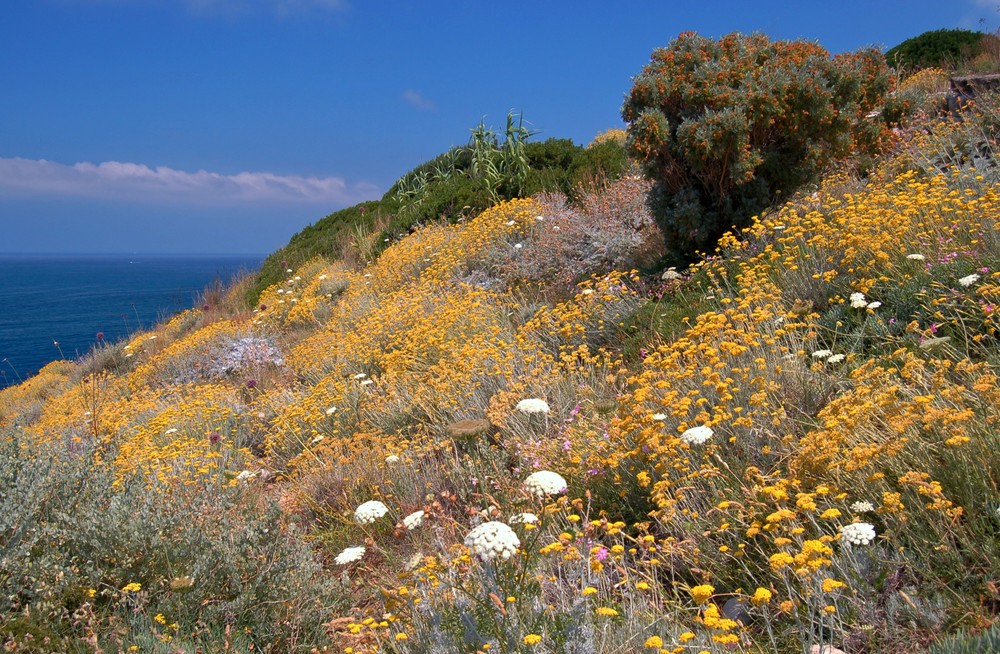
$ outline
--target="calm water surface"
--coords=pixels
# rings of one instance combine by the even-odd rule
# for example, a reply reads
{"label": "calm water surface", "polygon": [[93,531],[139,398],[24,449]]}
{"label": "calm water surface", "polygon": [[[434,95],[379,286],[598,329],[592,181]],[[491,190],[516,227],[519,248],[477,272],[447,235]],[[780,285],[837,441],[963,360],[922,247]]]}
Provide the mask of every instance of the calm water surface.
{"label": "calm water surface", "polygon": [[0,255],[0,388],[35,374],[46,363],[61,358],[73,358],[87,353],[96,344],[98,332],[102,332],[107,341],[113,342],[194,305],[201,291],[217,279],[227,283],[241,271],[254,271],[261,265],[264,256],[190,255]]}

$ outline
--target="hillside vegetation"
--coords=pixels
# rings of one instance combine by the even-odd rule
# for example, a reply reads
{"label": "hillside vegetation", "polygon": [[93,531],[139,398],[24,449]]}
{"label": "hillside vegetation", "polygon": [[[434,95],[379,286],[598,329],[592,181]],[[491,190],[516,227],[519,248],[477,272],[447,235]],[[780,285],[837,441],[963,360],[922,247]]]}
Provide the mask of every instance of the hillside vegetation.
{"label": "hillside vegetation", "polygon": [[[647,194],[663,180],[642,178],[635,120],[628,135],[635,166],[576,183],[493,191],[487,207],[435,221],[426,216],[364,248],[352,240],[418,214],[387,209],[406,193],[333,215],[290,242],[265,289],[251,279],[124,343],[103,345],[80,362],[57,361],[23,384],[0,391],[0,640],[14,652],[640,652],[813,652],[990,651],[1000,604],[1000,399],[997,310],[1000,299],[1000,197],[996,150],[1000,105],[985,97],[958,118],[936,114],[930,92],[914,85],[877,92],[881,108],[908,97],[904,110],[844,126],[844,138],[877,132],[861,157],[856,148],[779,194],[741,230],[722,233],[711,255],[684,269],[641,275],[671,252],[670,231],[648,209]],[[672,144],[694,180],[701,160]],[[754,135],[745,161],[774,144]],[[335,240],[339,258],[320,257],[324,237]],[[577,146],[548,142],[544,149],[582,156]],[[705,113],[682,112],[669,121],[703,121]],[[783,156],[810,154],[786,138]],[[744,105],[732,101],[720,112],[736,117]]]}

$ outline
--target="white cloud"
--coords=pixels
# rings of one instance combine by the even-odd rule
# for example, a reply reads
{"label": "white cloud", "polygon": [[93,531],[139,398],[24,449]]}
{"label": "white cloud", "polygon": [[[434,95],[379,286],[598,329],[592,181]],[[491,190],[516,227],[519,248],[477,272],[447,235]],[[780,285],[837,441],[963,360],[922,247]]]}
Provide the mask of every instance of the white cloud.
{"label": "white cloud", "polygon": [[402,95],[403,100],[415,108],[422,110],[433,110],[435,106],[434,102],[424,97],[422,94],[415,90],[410,89],[403,92]]}
{"label": "white cloud", "polygon": [[0,158],[0,195],[67,196],[119,199],[160,202],[166,200],[192,204],[230,205],[249,202],[300,203],[346,206],[379,196],[379,190],[373,185],[362,182],[349,185],[342,177],[311,177],[292,175],[280,175],[268,172],[246,172],[230,175],[202,170],[189,172],[162,166],[152,168],[143,164],[110,161],[97,164],[86,162],[67,165],[50,161],[18,158]]}

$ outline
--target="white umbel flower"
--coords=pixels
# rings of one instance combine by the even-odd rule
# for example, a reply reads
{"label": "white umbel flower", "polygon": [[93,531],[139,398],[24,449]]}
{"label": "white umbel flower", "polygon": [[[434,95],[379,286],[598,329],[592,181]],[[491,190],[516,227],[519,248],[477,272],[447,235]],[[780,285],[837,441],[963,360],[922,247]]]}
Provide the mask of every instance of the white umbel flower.
{"label": "white umbel flower", "polygon": [[864,294],[859,292],[851,293],[849,300],[852,308],[866,308],[868,304]]}
{"label": "white umbel flower", "polygon": [[241,482],[247,483],[254,478],[257,474],[247,470],[242,470],[236,477],[237,480]]}
{"label": "white umbel flower", "polygon": [[507,524],[496,521],[490,521],[479,525],[472,529],[466,537],[464,543],[478,557],[484,561],[491,561],[498,558],[506,560],[515,554],[520,545],[520,541],[516,534]]}
{"label": "white umbel flower", "polygon": [[851,510],[856,513],[862,513],[871,512],[875,510],[874,505],[870,502],[866,500],[858,501],[851,504],[850,507]]}
{"label": "white umbel flower", "polygon": [[833,354],[831,350],[827,349],[823,349],[815,351],[810,355],[814,358],[819,359],[825,359],[829,357]]}
{"label": "white umbel flower", "polygon": [[905,257],[909,260],[916,261],[925,261],[925,256],[921,254],[917,253],[909,254]]}
{"label": "white umbel flower", "polygon": [[555,495],[564,493],[567,489],[567,483],[565,479],[557,473],[546,470],[542,470],[533,473],[526,478],[523,483],[524,487],[530,492],[540,497],[548,495]]}
{"label": "white umbel flower", "polygon": [[528,512],[516,514],[509,519],[509,523],[520,524],[534,524],[538,522],[539,518],[535,514]]}
{"label": "white umbel flower", "polygon": [[333,559],[337,565],[344,565],[358,561],[364,556],[366,549],[364,546],[350,547],[346,548]]}
{"label": "white umbel flower", "polygon": [[541,413],[542,414],[547,414],[550,408],[547,402],[541,399],[535,398],[529,398],[519,401],[515,408],[522,413],[531,414]]}
{"label": "white umbel flower", "polygon": [[423,525],[425,513],[423,510],[419,510],[410,514],[403,518],[403,524],[407,530],[413,530]]}
{"label": "white umbel flower", "polygon": [[879,301],[874,301],[867,304],[867,308],[872,309],[872,310],[880,308],[883,304]]}
{"label": "white umbel flower", "polygon": [[827,363],[835,364],[842,362],[846,358],[844,354],[838,353],[839,354],[834,354],[827,358]]}
{"label": "white umbel flower", "polygon": [[700,445],[704,443],[712,437],[714,432],[709,426],[701,425],[689,429],[682,433],[680,437],[681,442],[691,445]]}
{"label": "white umbel flower", "polygon": [[400,461],[400,457],[396,455],[388,455],[385,459],[385,463],[390,464],[394,464],[399,462]]}
{"label": "white umbel flower", "polygon": [[661,422],[666,420],[668,416],[666,414],[662,413],[656,413],[651,416],[651,419],[654,421]]}
{"label": "white umbel flower", "polygon": [[370,500],[357,507],[354,515],[356,523],[363,524],[367,524],[372,523],[385,515],[389,511],[385,504],[377,500]]}
{"label": "white umbel flower", "polygon": [[853,523],[840,528],[842,539],[850,545],[867,545],[875,539],[876,535],[874,526],[868,523]]}
{"label": "white umbel flower", "polygon": [[958,280],[959,284],[964,287],[968,287],[972,285],[980,279],[980,275],[973,273]]}

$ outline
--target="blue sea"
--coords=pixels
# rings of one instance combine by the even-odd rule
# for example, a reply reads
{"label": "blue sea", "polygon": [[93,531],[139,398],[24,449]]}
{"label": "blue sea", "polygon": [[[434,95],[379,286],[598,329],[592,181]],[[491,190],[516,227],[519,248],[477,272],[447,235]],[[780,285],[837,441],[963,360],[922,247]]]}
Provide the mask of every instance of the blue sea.
{"label": "blue sea", "polygon": [[201,291],[218,279],[227,285],[237,273],[257,271],[264,256],[242,255],[0,255],[0,388],[28,378],[49,362],[62,358],[75,358],[89,352],[97,342],[97,333],[102,333],[106,342],[115,342],[195,305]]}

